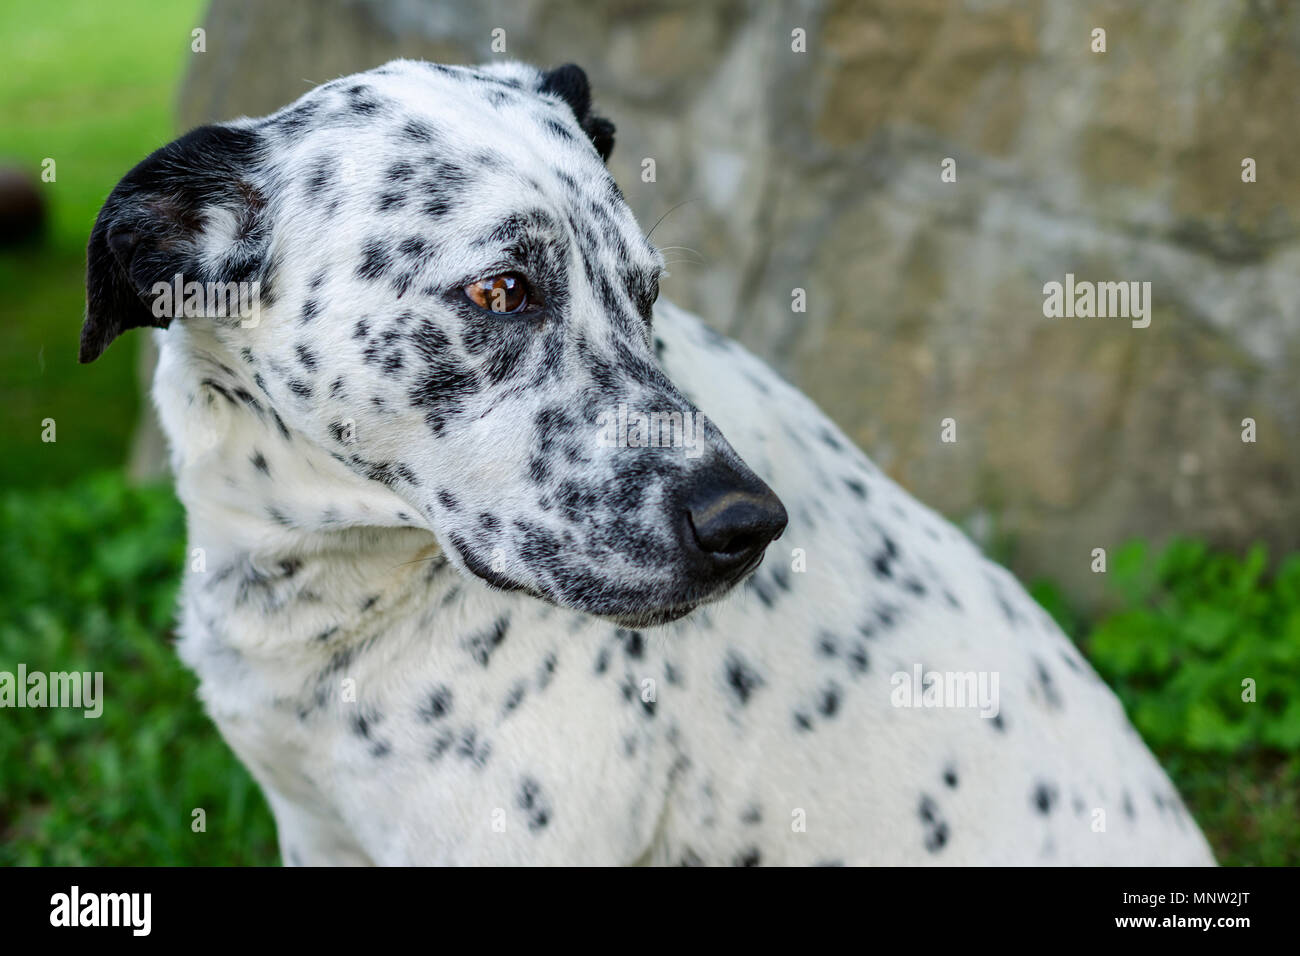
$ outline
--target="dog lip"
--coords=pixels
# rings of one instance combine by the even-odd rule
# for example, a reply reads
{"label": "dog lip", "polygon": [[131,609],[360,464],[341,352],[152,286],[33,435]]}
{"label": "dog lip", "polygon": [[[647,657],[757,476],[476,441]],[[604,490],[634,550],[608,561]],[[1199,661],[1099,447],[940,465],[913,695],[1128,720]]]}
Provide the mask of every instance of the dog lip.
{"label": "dog lip", "polygon": [[763,561],[766,554],[766,549],[759,552],[749,565],[735,578],[735,584],[756,571]]}
{"label": "dog lip", "polygon": [[698,605],[692,604],[687,604],[665,609],[641,612],[637,614],[619,614],[609,615],[610,619],[621,626],[636,629],[666,624],[678,620],[694,611]]}

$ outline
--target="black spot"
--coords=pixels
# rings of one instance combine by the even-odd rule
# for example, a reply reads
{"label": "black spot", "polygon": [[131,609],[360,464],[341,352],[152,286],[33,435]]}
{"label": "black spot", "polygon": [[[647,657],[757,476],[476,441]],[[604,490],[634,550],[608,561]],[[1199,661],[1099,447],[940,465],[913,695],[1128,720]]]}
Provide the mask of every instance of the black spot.
{"label": "black spot", "polygon": [[486,764],[491,752],[491,746],[486,743],[479,745],[477,731],[471,728],[464,731],[456,750],[457,755],[464,759],[469,761],[478,769],[482,769]]}
{"label": "black spot", "polygon": [[410,162],[404,161],[399,161],[389,166],[384,175],[387,180],[391,183],[405,182],[413,177],[415,173],[414,167]]}
{"label": "black spot", "polygon": [[958,777],[955,768],[949,766],[943,770],[943,782],[950,788],[956,789],[958,783]]}
{"label": "black spot", "polygon": [[356,274],[358,278],[373,280],[381,278],[388,272],[392,265],[391,254],[386,243],[379,239],[370,239],[362,247],[362,263],[358,266]]}
{"label": "black spot", "polygon": [[725,664],[725,675],[727,684],[738,700],[743,705],[747,704],[753,692],[762,686],[764,682],[759,674],[755,671],[736,653],[732,651]]}
{"label": "black spot", "polygon": [[1063,704],[1061,696],[1050,673],[1042,661],[1035,657],[1034,662],[1037,680],[1045,702],[1050,709],[1060,709]]}
{"label": "black spot", "polygon": [[386,212],[404,207],[407,200],[407,194],[397,190],[390,190],[380,194],[378,201],[378,211],[382,212]]}
{"label": "black spot", "polygon": [[773,608],[775,597],[772,591],[771,592],[757,575],[751,575],[746,582],[746,586],[756,594],[763,605],[768,608]]}
{"label": "black spot", "polygon": [[537,678],[537,689],[540,691],[546,689],[553,680],[557,665],[557,657],[553,654],[548,654],[544,660],[540,671]]}
{"label": "black spot", "polygon": [[898,559],[898,548],[891,538],[884,536],[883,541],[884,548],[871,558],[870,562],[876,575],[883,579],[892,578],[893,574],[892,564]]}
{"label": "black spot", "polygon": [[507,695],[504,705],[504,712],[509,713],[518,708],[524,697],[526,692],[526,687],[523,682],[517,682]]}
{"label": "black spot", "polygon": [[554,118],[548,117],[544,122],[545,127],[551,132],[567,142],[573,142],[577,139],[570,130],[563,124]]}
{"label": "black spot", "polygon": [[377,114],[382,110],[382,103],[376,98],[372,89],[359,83],[347,90],[348,106],[352,113],[365,116]]}
{"label": "black spot", "polygon": [[435,739],[429,750],[429,760],[436,763],[452,746],[454,739],[450,731],[445,731]]}
{"label": "black spot", "polygon": [[352,728],[354,733],[366,739],[370,739],[373,728],[375,724],[379,723],[382,719],[379,715],[374,713],[360,712],[352,717]]}
{"label": "black spot", "polygon": [[430,722],[440,719],[450,713],[452,706],[452,691],[445,685],[438,685],[432,690],[426,703],[420,708],[419,715],[424,722]]}
{"label": "black spot", "polygon": [[622,629],[616,630],[616,636],[623,644],[625,654],[631,658],[638,659],[643,656],[644,646],[644,639],[641,632]]}
{"label": "black spot", "polygon": [[518,806],[528,814],[528,824],[530,831],[535,832],[545,828],[549,823],[551,816],[551,810],[544,799],[540,785],[530,777],[524,777],[521,783],[517,798]]}
{"label": "black spot", "polygon": [[761,861],[761,854],[757,847],[750,847],[737,855],[732,864],[738,867],[756,867],[760,865]]}
{"label": "black spot", "polygon": [[326,188],[332,183],[335,173],[335,162],[330,156],[321,156],[310,166],[306,185],[309,192],[314,194]]}
{"label": "black spot", "polygon": [[269,466],[263,454],[259,451],[255,451],[250,460],[255,468],[265,474],[269,475]]}
{"label": "black spot", "polygon": [[933,799],[923,794],[918,811],[926,830],[924,840],[925,848],[932,853],[936,853],[946,845],[949,837],[949,825],[942,819],[937,805]]}
{"label": "black spot", "polygon": [[788,570],[782,564],[776,564],[772,566],[771,575],[775,584],[783,591],[787,592],[791,590],[791,584]]}
{"label": "black spot", "polygon": [[410,119],[403,125],[400,132],[403,137],[417,143],[430,143],[433,138],[433,128],[426,122],[416,119]]}
{"label": "black spot", "polygon": [[821,690],[817,705],[818,711],[825,717],[829,718],[835,716],[839,709],[840,703],[840,689],[835,684],[831,684]]}
{"label": "black spot", "polygon": [[1037,811],[1041,814],[1046,815],[1052,811],[1057,796],[1055,787],[1045,783],[1038,783],[1035,788],[1032,795],[1032,802]]}
{"label": "black spot", "polygon": [[470,637],[466,642],[475,661],[486,668],[490,661],[491,656],[504,640],[509,626],[509,616],[501,616],[489,628]]}
{"label": "black spot", "polygon": [[348,427],[343,422],[337,421],[332,421],[327,427],[336,441],[345,444],[349,443],[350,432]]}

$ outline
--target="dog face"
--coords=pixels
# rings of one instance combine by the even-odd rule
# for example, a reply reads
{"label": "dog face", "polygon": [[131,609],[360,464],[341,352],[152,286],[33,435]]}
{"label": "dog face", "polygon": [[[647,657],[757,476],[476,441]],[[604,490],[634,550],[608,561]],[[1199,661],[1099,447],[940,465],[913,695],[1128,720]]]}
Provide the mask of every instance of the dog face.
{"label": "dog face", "polygon": [[[545,73],[516,63],[473,70],[401,61],[324,85],[271,117],[199,129],[147,158],[116,187],[96,222],[88,250],[88,306],[81,360],[93,360],[124,329],[140,325],[199,327],[221,373],[207,380],[245,414],[273,418],[284,440],[312,442],[366,479],[381,482],[407,502],[460,568],[495,585],[638,626],[670,620],[723,593],[754,568],[787,519],[780,502],[663,374],[652,351],[651,326],[663,259],[645,238],[603,163],[613,145],[613,126],[591,114],[586,76],[572,65]],[[184,308],[192,293],[234,283],[257,308],[241,311]]]}

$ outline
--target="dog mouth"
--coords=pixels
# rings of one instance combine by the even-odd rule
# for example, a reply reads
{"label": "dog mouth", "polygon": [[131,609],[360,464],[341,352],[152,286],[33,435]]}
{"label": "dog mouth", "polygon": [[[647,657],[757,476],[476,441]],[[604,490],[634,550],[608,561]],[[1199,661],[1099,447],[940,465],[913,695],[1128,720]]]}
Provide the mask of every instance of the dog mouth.
{"label": "dog mouth", "polygon": [[604,615],[610,620],[622,627],[630,629],[640,629],[664,625],[680,619],[693,612],[700,605],[694,604],[688,604],[666,609],[641,612],[634,614],[620,614]]}
{"label": "dog mouth", "polygon": [[461,542],[454,541],[471,575],[500,590],[519,593],[556,607],[566,608],[609,620],[621,627],[639,629],[669,624],[685,617],[702,606],[721,600],[757,570],[764,558],[766,549],[761,550],[720,582],[710,582],[710,586],[696,580],[679,589],[677,594],[667,595],[670,600],[661,604],[648,606],[644,596],[627,596],[624,607],[618,607],[619,601],[610,602],[614,605],[602,607],[566,600],[563,593],[510,580],[503,575],[494,572],[465,548]]}
{"label": "dog mouth", "polygon": [[765,552],[759,552],[754,558],[743,566],[725,582],[703,597],[663,608],[649,609],[632,613],[609,613],[601,615],[623,627],[637,629],[658,626],[671,623],[687,616],[702,606],[719,601],[728,595],[761,565]]}

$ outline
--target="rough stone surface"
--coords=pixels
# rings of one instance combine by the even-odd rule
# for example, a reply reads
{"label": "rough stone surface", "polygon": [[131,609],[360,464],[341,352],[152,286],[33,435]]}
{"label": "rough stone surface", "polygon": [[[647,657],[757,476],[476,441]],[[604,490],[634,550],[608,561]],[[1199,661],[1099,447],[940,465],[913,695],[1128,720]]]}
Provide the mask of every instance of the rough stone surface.
{"label": "rough stone surface", "polygon": [[[400,55],[463,63],[508,56],[550,65],[573,60],[589,71],[599,108],[619,125],[612,167],[638,215],[673,262],[665,293],[754,349],[805,389],[904,485],[991,543],[1011,542],[1010,563],[1023,577],[1054,576],[1084,598],[1099,594],[1089,552],[1137,535],[1201,534],[1228,546],[1264,538],[1277,549],[1300,546],[1300,247],[1294,210],[1300,207],[1300,151],[1295,148],[1296,89],[1300,89],[1300,9],[1279,2],[1171,4],[907,0],[695,3],[649,0],[442,3],[396,0],[261,3],[217,0],[206,18],[207,53],[195,56],[179,111],[185,124],[273,110],[311,85]],[[1069,273],[1092,281],[1149,280],[1154,303],[1151,327],[1136,330],[1124,319],[1044,319],[1042,286]],[[940,421],[957,420],[957,443],[940,442]],[[1246,416],[1258,421],[1258,443],[1239,440]],[[940,182],[943,158],[956,159],[957,183]],[[1241,182],[1241,161],[1256,159],[1258,183]],[[1108,31],[1104,55],[1089,49],[1095,27]],[[807,53],[791,51],[794,28],[807,30]],[[807,311],[791,311],[794,288],[807,290]],[[492,52],[493,28],[505,30],[506,54]],[[642,181],[646,158],[655,160],[655,182]]]}

